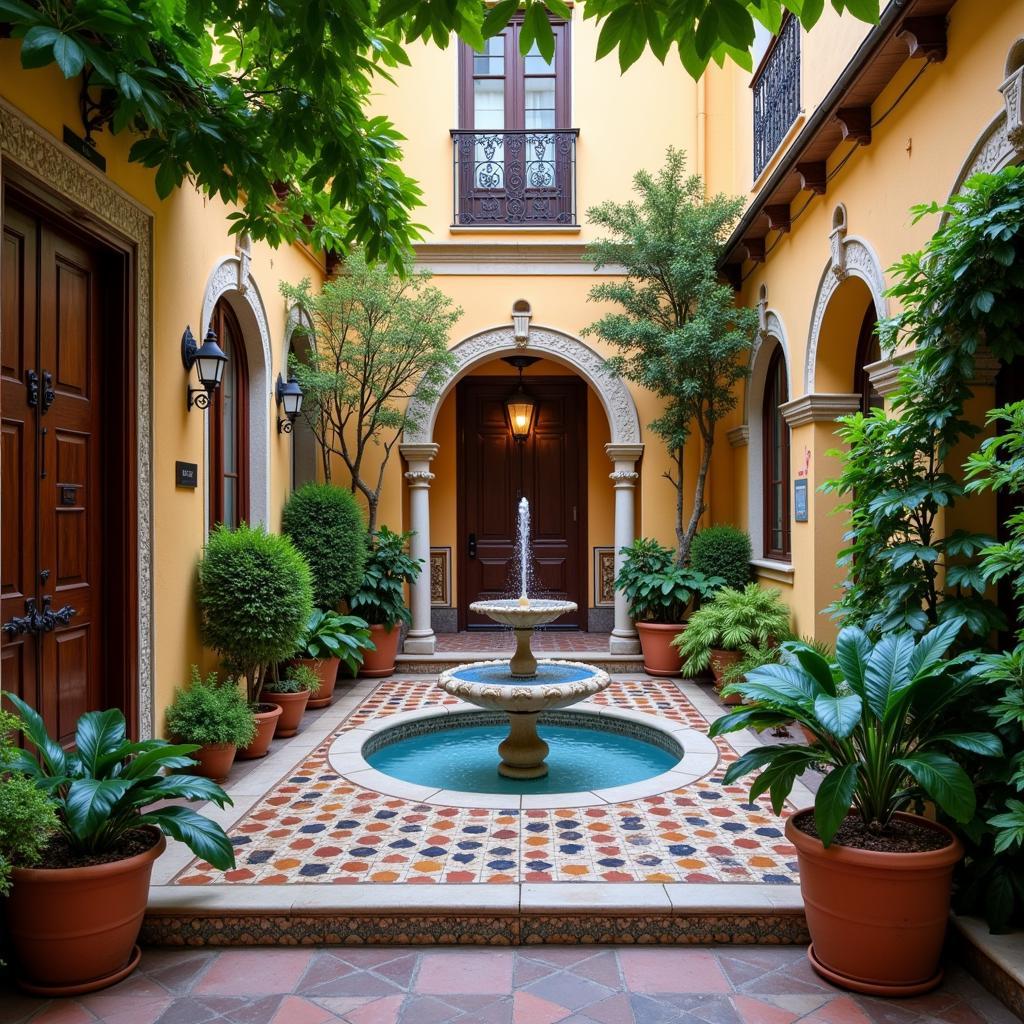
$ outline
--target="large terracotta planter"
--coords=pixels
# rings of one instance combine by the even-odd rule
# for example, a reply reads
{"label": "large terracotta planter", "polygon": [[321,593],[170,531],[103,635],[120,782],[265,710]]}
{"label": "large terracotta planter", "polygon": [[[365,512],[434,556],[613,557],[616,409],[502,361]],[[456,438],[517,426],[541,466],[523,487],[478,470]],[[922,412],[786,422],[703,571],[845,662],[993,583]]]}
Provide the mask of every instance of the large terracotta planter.
{"label": "large terracotta planter", "polygon": [[394,672],[401,631],[397,625],[389,629],[383,625],[375,624],[370,626],[372,640],[377,649],[365,651],[363,663],[359,672],[361,676],[374,678],[388,676]]}
{"label": "large terracotta planter", "polygon": [[227,778],[236,756],[237,748],[235,744],[222,743],[204,745],[192,755],[199,763],[189,770],[191,773],[209,778],[217,782],[223,782]]}
{"label": "large terracotta planter", "polygon": [[681,660],[679,652],[670,642],[685,629],[685,624],[672,624],[637,622],[635,625],[640,638],[645,672],[655,676],[681,676]]}
{"label": "large terracotta planter", "polygon": [[826,850],[820,841],[796,828],[795,820],[814,811],[804,808],[786,820],[786,837],[797,848],[801,888],[812,945],[807,953],[815,970],[830,982],[858,992],[889,997],[915,995],[932,989],[943,979],[939,964],[947,926],[953,868],[964,854],[957,837],[941,825],[919,816],[901,813],[896,816],[940,833],[950,841],[946,847],[919,853],[878,852],[833,845]]}
{"label": "large terracotta planter", "polygon": [[297,732],[311,692],[305,689],[295,693],[283,693],[269,692],[265,690],[264,695],[269,702],[275,704],[282,710],[277,722],[274,736],[278,738],[285,738],[294,736]]}
{"label": "large terracotta planter", "polygon": [[276,704],[262,703],[257,705],[254,714],[256,721],[256,733],[252,741],[247,747],[239,748],[237,755],[238,759],[255,759],[263,757],[267,754],[282,712],[281,707]]}
{"label": "large terracotta planter", "polygon": [[293,664],[306,666],[316,673],[320,681],[319,689],[310,693],[307,708],[312,709],[317,709],[329,706],[332,701],[340,664],[340,658],[335,657],[322,659],[293,659]]}
{"label": "large terracotta planter", "polygon": [[166,847],[166,839],[160,833],[152,848],[138,855],[110,863],[76,868],[13,868],[13,888],[6,907],[7,926],[15,951],[18,984],[31,993],[48,996],[70,996],[106,987],[129,975],[141,957],[136,942],[146,907],[153,864]]}

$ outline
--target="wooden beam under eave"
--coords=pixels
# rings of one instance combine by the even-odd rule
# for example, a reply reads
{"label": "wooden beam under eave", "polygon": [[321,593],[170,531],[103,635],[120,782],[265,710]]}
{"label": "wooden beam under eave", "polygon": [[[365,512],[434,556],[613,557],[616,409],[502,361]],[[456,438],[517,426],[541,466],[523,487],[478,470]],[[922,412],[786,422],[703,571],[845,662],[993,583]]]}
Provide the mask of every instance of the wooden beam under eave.
{"label": "wooden beam under eave", "polygon": [[800,179],[802,189],[818,195],[824,195],[827,188],[827,169],[824,161],[814,161],[797,164],[795,169]]}
{"label": "wooden beam under eave", "polygon": [[744,238],[742,244],[746,251],[747,259],[754,263],[760,263],[765,261],[765,240],[763,237],[757,238]]}
{"label": "wooden beam under eave", "polygon": [[870,107],[842,107],[835,114],[844,138],[861,145],[870,145],[872,138],[871,111]]}
{"label": "wooden beam under eave", "polygon": [[947,29],[945,17],[939,16],[906,17],[897,31],[896,35],[907,44],[910,58],[922,58],[930,62],[943,62],[947,55]]}
{"label": "wooden beam under eave", "polygon": [[791,220],[790,207],[787,202],[786,204],[769,205],[764,208],[764,212],[769,222],[769,226],[771,230],[777,230],[783,233],[789,232],[791,228]]}
{"label": "wooden beam under eave", "polygon": [[738,263],[727,263],[721,266],[721,271],[727,282],[735,292],[739,292],[742,286],[742,264]]}

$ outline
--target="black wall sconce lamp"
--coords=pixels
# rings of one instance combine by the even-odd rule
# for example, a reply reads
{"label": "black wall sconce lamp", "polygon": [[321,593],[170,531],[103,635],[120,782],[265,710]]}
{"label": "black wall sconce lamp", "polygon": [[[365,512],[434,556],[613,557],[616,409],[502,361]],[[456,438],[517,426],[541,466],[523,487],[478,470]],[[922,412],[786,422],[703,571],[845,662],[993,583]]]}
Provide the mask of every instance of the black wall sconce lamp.
{"label": "black wall sconce lamp", "polygon": [[191,372],[193,365],[197,367],[197,375],[202,388],[194,388],[189,384],[187,392],[187,410],[194,406],[201,409],[208,409],[213,394],[221,382],[228,357],[220,347],[212,328],[208,331],[201,347],[197,345],[189,327],[186,327],[182,340],[182,361],[187,373]]}
{"label": "black wall sconce lamp", "polygon": [[288,434],[292,432],[293,425],[301,410],[303,401],[303,393],[298,383],[293,377],[285,381],[280,372],[276,384],[275,393],[277,406],[284,414],[284,418],[279,416],[277,423],[278,432]]}

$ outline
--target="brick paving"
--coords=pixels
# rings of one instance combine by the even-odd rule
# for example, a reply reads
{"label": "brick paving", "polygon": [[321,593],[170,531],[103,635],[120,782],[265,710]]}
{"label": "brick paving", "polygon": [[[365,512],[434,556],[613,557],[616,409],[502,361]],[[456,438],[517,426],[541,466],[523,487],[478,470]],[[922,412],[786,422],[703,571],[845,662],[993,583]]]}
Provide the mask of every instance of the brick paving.
{"label": "brick paving", "polygon": [[75,999],[48,1001],[26,997],[0,983],[0,1024],[224,1024],[600,1024],[962,1024],[1010,1024],[1017,1019],[962,970],[951,967],[941,988],[925,996],[894,1002],[841,992],[812,974],[802,947],[680,947],[672,948],[539,946],[522,949],[443,949],[401,948],[144,951],[139,971],[115,987]]}
{"label": "brick paving", "polygon": [[[512,629],[501,629],[476,632],[463,632],[452,634],[437,634],[436,649],[437,654],[451,653],[484,652],[491,653],[512,652],[516,646]],[[531,648],[536,652],[570,654],[568,653],[607,652],[611,634],[576,631],[546,631],[539,629],[534,632]]]}
{"label": "brick paving", "polygon": [[[224,875],[195,860],[176,876],[177,885],[237,884],[246,885],[393,883],[717,882],[793,885],[798,881],[795,849],[784,839],[783,824],[773,813],[767,796],[749,804],[746,785],[724,786],[722,776],[737,754],[724,738],[716,741],[721,758],[716,771],[684,788],[641,799],[593,807],[534,810],[462,808],[423,804],[370,791],[334,771],[326,758],[333,734],[280,781],[229,831],[237,851],[237,868]],[[671,680],[617,679],[592,701],[675,720],[706,733],[707,722]],[[437,705],[463,704],[423,678],[385,681],[354,711],[339,731],[382,717]]]}

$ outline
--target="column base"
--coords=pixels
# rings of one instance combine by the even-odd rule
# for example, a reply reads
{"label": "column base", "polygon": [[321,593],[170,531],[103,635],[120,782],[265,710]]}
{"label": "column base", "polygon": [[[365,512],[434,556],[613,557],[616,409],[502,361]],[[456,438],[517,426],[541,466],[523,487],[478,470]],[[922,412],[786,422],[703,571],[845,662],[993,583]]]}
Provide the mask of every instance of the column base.
{"label": "column base", "polygon": [[613,632],[609,640],[609,653],[613,655],[636,655],[641,653],[641,648],[639,637],[636,633],[619,633]]}
{"label": "column base", "polygon": [[413,631],[408,632],[403,645],[403,653],[417,655],[434,655],[436,651],[436,635],[432,630],[427,632]]}

